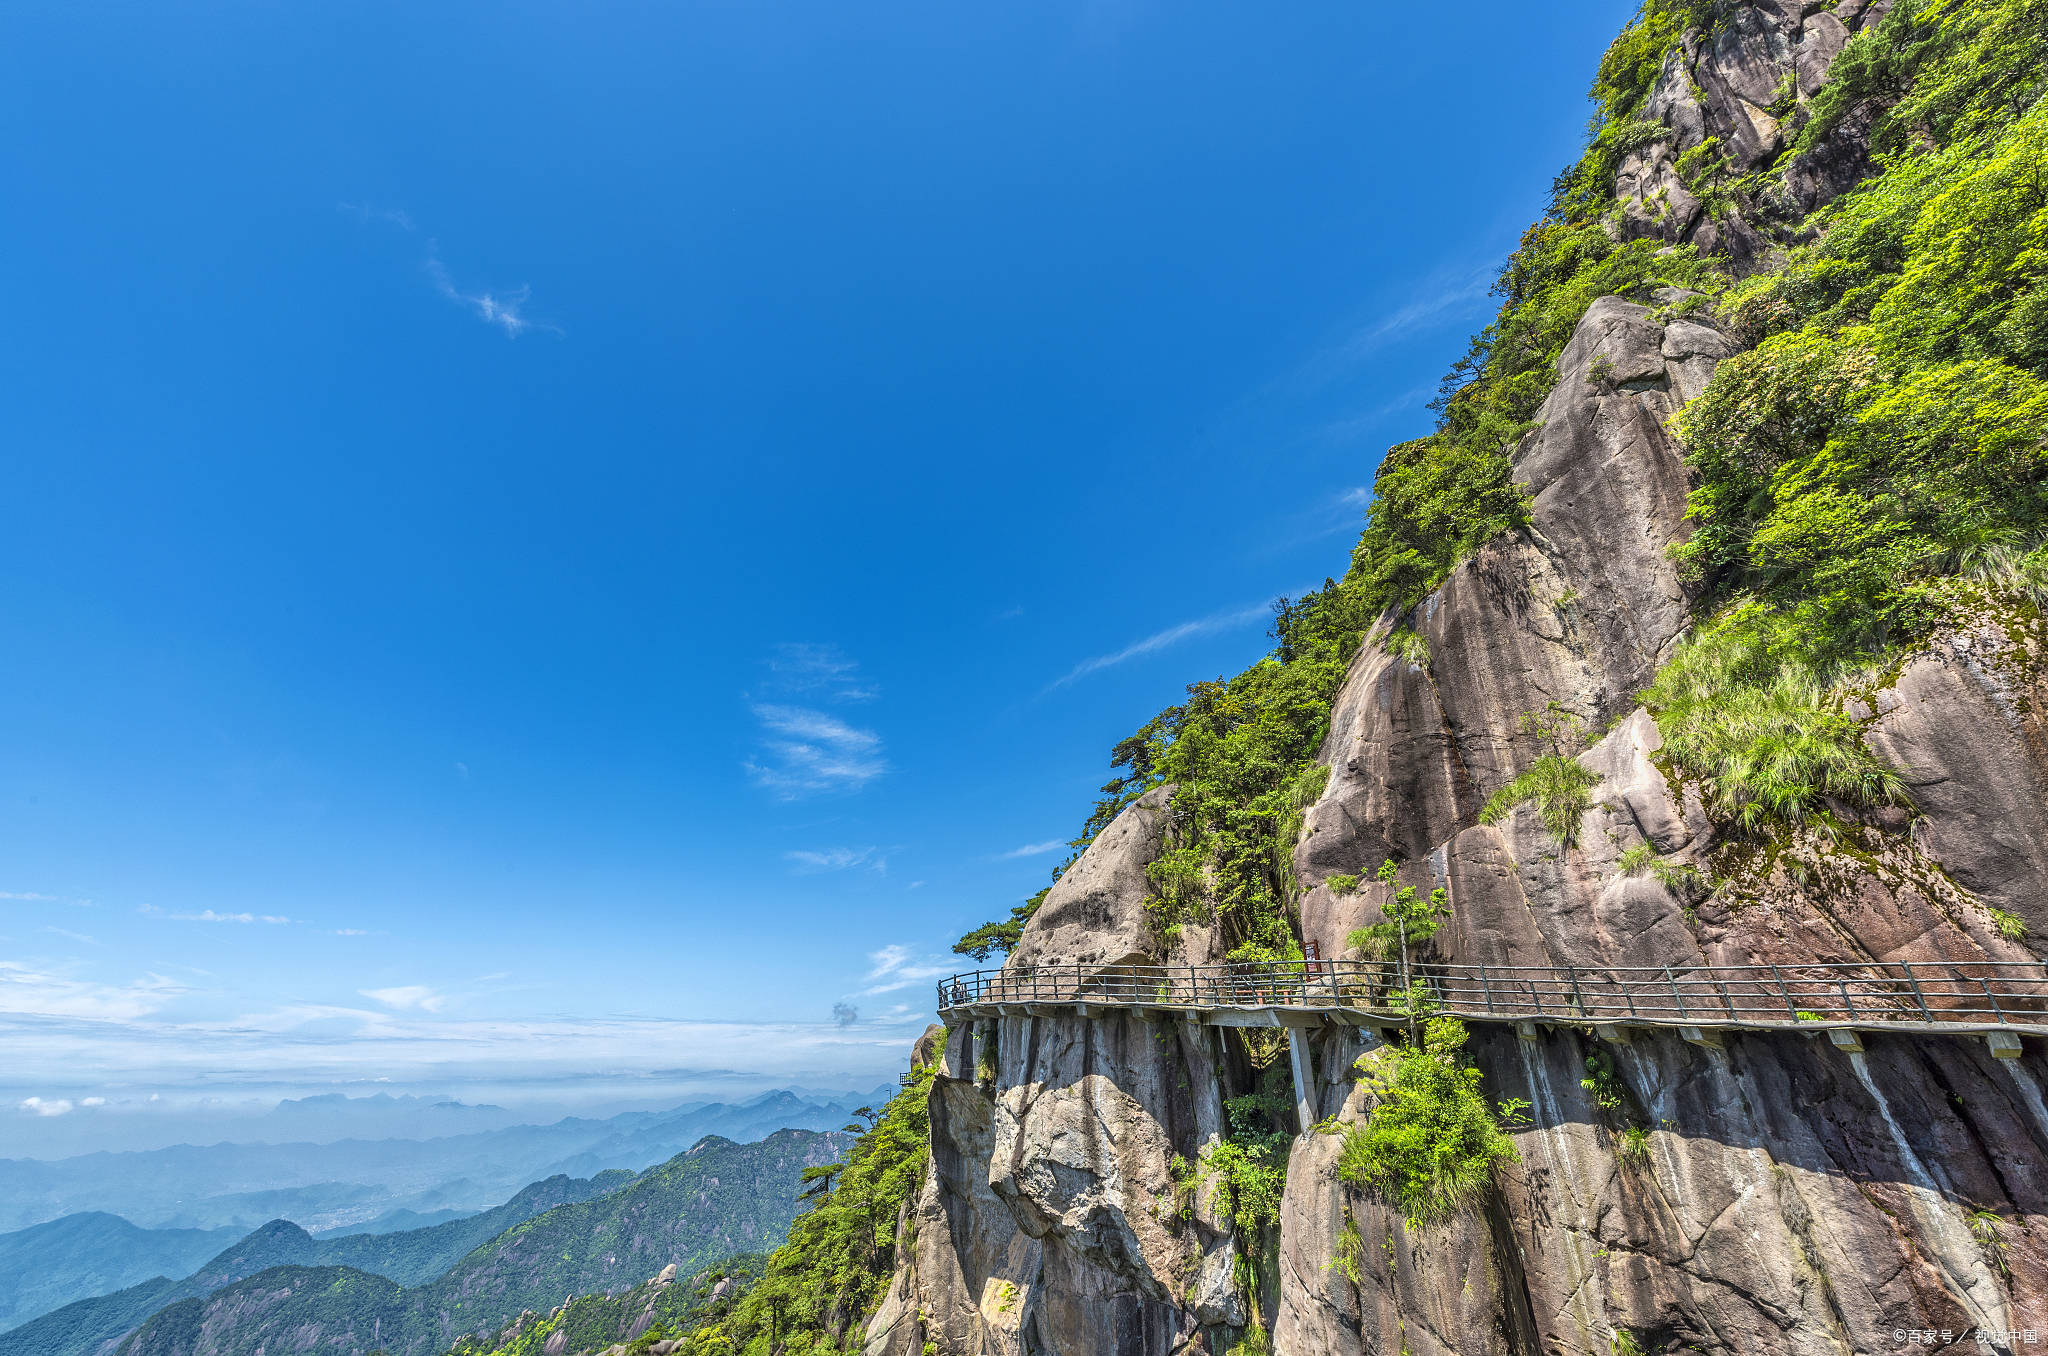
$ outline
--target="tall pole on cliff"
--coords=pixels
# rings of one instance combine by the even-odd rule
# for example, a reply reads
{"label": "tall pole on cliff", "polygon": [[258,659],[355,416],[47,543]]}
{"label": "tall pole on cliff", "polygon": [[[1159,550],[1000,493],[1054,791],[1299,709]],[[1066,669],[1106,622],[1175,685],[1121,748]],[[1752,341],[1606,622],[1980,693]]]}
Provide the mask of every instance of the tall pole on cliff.
{"label": "tall pole on cliff", "polygon": [[1404,1006],[1407,1013],[1411,1047],[1415,1040],[1415,1016],[1405,924],[1405,914],[1400,910],[1397,897],[1396,918],[1400,941],[1400,969]]}

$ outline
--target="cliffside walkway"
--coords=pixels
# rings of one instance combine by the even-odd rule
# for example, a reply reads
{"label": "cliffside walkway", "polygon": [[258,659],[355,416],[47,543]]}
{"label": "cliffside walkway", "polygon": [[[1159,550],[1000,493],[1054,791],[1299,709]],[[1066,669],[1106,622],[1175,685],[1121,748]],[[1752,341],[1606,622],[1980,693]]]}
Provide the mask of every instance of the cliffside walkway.
{"label": "cliffside walkway", "polygon": [[1672,1028],[1697,1044],[1718,1045],[1723,1031],[1827,1031],[1836,1046],[1860,1050],[1859,1031],[1986,1036],[1995,1054],[2017,1058],[2021,1034],[2048,1038],[2048,962],[1893,962],[1605,967],[1415,964],[1406,976],[1399,962],[1311,961],[1278,964],[1045,966],[980,970],[952,976],[938,984],[940,1012],[950,1019],[1061,1013],[1088,1015],[1118,1011],[1181,1016],[1212,1025],[1312,1028],[1323,1025],[1390,1027],[1407,1022],[1411,988],[1417,1010],[1455,1015],[1467,1021],[1515,1023],[1524,1037],[1535,1038],[1537,1024]]}

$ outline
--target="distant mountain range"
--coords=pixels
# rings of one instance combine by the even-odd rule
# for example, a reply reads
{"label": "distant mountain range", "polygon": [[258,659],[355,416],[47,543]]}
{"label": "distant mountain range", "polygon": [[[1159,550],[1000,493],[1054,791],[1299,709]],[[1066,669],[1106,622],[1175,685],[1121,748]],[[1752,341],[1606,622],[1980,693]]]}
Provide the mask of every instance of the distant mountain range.
{"label": "distant mountain range", "polygon": [[[753,1145],[712,1137],[616,1188],[531,1215],[469,1251],[434,1279],[409,1287],[354,1265],[308,1264],[296,1259],[325,1255],[322,1250],[383,1240],[416,1271],[434,1264],[425,1239],[408,1234],[317,1240],[281,1221],[256,1232],[186,1280],[145,1295],[130,1292],[75,1304],[0,1336],[0,1356],[286,1356],[290,1353],[388,1351],[393,1356],[433,1356],[467,1333],[491,1333],[526,1310],[544,1312],[580,1294],[629,1290],[673,1264],[686,1275],[734,1254],[764,1252],[780,1243],[795,1217],[802,1169],[836,1160],[851,1136],[784,1129]],[[417,1233],[432,1234],[472,1223],[461,1221]]]}
{"label": "distant mountain range", "polygon": [[86,1295],[105,1294],[161,1276],[185,1275],[238,1239],[242,1231],[232,1228],[205,1230],[146,1230],[108,1213],[87,1211],[0,1236],[0,1332]]}
{"label": "distant mountain range", "polygon": [[164,1306],[186,1298],[201,1297],[252,1274],[283,1265],[351,1267],[408,1286],[436,1278],[481,1243],[555,1206],[583,1201],[633,1181],[634,1174],[614,1170],[590,1179],[552,1178],[530,1185],[501,1206],[466,1218],[418,1230],[381,1234],[357,1234],[317,1239],[289,1220],[274,1220],[222,1249],[179,1281],[160,1274],[113,1292],[79,1300],[0,1335],[0,1356],[82,1356],[127,1333]]}
{"label": "distant mountain range", "polygon": [[[665,1111],[625,1113],[605,1119],[566,1118],[549,1125],[513,1125],[425,1139],[345,1139],[330,1143],[220,1144],[119,1153],[95,1153],[57,1160],[0,1159],[0,1230],[16,1230],[76,1213],[106,1212],[148,1229],[250,1228],[283,1217],[315,1233],[439,1222],[504,1202],[526,1184],[557,1175],[580,1178],[615,1168],[634,1171],[664,1160],[711,1134],[746,1143],[782,1128],[838,1129],[856,1105],[886,1100],[890,1088],[856,1096],[810,1097],[780,1089],[737,1104],[694,1104]],[[10,1276],[0,1265],[0,1308],[6,1304]],[[431,1119],[432,1107],[414,1110]]]}

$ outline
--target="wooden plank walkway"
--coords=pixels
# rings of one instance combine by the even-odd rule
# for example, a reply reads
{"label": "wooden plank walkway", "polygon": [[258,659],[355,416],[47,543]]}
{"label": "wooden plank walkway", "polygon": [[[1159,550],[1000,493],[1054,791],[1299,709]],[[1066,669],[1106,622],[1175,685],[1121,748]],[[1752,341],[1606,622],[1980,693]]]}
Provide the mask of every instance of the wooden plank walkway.
{"label": "wooden plank walkway", "polygon": [[1410,1010],[1455,1015],[1467,1021],[1513,1023],[1531,1038],[1539,1025],[1672,1028],[1701,1045],[1719,1045],[1722,1031],[1830,1031],[1834,1045],[1860,1051],[1859,1032],[1985,1036],[2000,1057],[2018,1057],[2022,1034],[2048,1038],[2048,963],[1882,962],[1715,966],[1531,967],[1314,960],[1269,964],[1002,967],[954,975],[938,984],[939,1009],[950,1021],[999,1016],[1134,1012],[1141,1016],[1176,1015],[1213,1025],[1309,1028],[1326,1025],[1389,1027],[1405,1024]]}

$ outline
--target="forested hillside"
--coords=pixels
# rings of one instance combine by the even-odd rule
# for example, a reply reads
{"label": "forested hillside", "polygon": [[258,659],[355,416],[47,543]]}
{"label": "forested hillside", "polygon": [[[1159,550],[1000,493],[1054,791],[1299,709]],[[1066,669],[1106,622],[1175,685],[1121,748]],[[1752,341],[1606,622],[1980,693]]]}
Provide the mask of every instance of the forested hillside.
{"label": "forested hillside", "polygon": [[89,1211],[0,1236],[0,1332],[84,1296],[109,1293],[161,1275],[185,1275],[236,1238],[237,1230],[143,1230],[117,1216]]}
{"label": "forested hillside", "polygon": [[673,1264],[687,1275],[730,1256],[758,1252],[785,1236],[806,1171],[836,1162],[847,1138],[837,1133],[785,1130],[748,1146],[713,1137],[605,1195],[556,1207],[518,1223],[478,1246],[430,1282],[411,1287],[347,1266],[275,1265],[164,1306],[117,1346],[132,1356],[281,1356],[285,1352],[382,1347],[395,1356],[432,1356],[464,1333],[490,1333],[525,1310],[544,1311],[577,1294],[631,1286]]}
{"label": "forested hillside", "polygon": [[236,1241],[178,1280],[160,1276],[65,1306],[0,1335],[0,1352],[15,1356],[83,1356],[128,1333],[156,1311],[176,1301],[202,1295],[261,1271],[280,1266],[347,1267],[381,1276],[402,1285],[418,1285],[439,1276],[477,1246],[513,1226],[557,1206],[587,1200],[630,1182],[634,1174],[613,1170],[585,1180],[558,1176],[530,1185],[501,1206],[465,1218],[415,1230],[316,1238],[288,1220],[276,1220]]}
{"label": "forested hillside", "polygon": [[590,1294],[551,1311],[528,1314],[491,1337],[456,1344],[449,1356],[587,1356],[624,1341],[635,1355],[664,1342],[662,1356],[723,1356],[752,1352],[838,1352],[858,1348],[866,1319],[880,1302],[908,1242],[906,1217],[929,1158],[928,1103],[941,1031],[935,1027],[920,1040],[912,1060],[912,1077],[837,1162],[805,1169],[807,1205],[790,1226],[788,1240],[762,1261],[740,1258],[673,1289],[643,1287],[624,1298]]}

